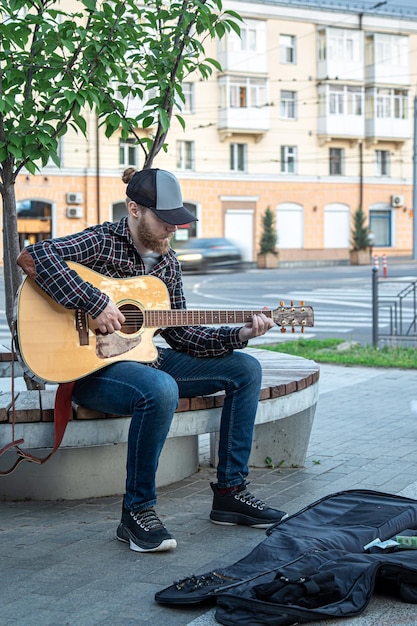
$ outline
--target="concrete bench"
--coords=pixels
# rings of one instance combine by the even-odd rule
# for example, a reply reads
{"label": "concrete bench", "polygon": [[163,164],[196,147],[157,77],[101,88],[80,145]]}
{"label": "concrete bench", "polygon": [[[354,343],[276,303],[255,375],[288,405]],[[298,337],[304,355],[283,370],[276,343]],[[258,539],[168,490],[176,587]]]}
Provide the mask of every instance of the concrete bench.
{"label": "concrete bench", "polygon": [[[0,498],[73,499],[119,494],[124,492],[126,449],[130,417],[117,417],[74,406],[72,418],[69,422],[60,450],[43,466],[25,462],[10,476],[0,477]],[[263,378],[250,463],[254,467],[264,467],[268,465],[302,466],[305,459],[318,398],[319,367],[315,362],[294,356],[259,349],[247,348],[262,364]],[[212,464],[216,465],[216,454],[223,393],[209,396],[181,399],[167,438],[160,460],[157,476],[157,486],[170,484],[191,475],[199,468],[199,436],[210,434]],[[15,393],[15,439],[24,438],[23,447],[42,457],[52,447],[54,426],[53,422],[54,386],[42,390],[26,390]],[[11,391],[0,394],[0,448],[12,439],[11,412]],[[0,469],[10,465],[14,454],[8,451],[0,460]]]}

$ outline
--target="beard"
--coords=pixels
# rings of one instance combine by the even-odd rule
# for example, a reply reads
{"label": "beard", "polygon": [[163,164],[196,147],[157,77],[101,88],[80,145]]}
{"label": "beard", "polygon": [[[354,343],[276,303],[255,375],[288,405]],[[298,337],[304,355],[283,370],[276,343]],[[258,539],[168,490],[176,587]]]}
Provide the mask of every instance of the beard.
{"label": "beard", "polygon": [[137,231],[137,236],[142,245],[146,248],[161,255],[163,255],[167,253],[170,247],[170,241],[173,235],[174,234],[168,235],[162,239],[155,236],[154,234],[147,224],[143,214],[142,214],[139,221]]}

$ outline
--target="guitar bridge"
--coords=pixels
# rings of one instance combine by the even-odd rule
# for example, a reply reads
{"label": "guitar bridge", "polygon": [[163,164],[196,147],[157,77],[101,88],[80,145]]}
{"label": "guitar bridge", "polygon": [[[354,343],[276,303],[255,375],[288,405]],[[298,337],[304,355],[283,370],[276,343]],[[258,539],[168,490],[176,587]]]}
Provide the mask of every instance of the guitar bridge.
{"label": "guitar bridge", "polygon": [[78,331],[79,339],[79,345],[89,345],[89,336],[88,317],[86,312],[80,309],[76,310],[75,320],[76,330]]}

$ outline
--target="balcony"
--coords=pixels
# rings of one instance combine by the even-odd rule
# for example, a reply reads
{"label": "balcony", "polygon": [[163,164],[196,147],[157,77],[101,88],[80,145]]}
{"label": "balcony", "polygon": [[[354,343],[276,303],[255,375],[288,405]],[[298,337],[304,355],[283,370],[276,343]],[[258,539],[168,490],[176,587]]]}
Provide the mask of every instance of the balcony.
{"label": "balcony", "polygon": [[363,82],[364,78],[363,47],[363,35],[362,31],[351,29],[333,28],[329,27],[318,30],[318,51],[317,78],[320,80],[333,80]]}
{"label": "balcony", "polygon": [[230,107],[220,108],[218,116],[218,127],[220,138],[223,141],[234,134],[246,134],[255,136],[256,141],[259,141],[262,137],[270,128],[270,121],[269,108],[266,106],[262,107],[250,107],[240,108]]}
{"label": "balcony", "polygon": [[368,85],[382,84],[393,86],[408,86],[410,82],[409,49],[409,41],[407,36],[392,35],[379,33],[373,33],[366,36],[366,55],[365,80]]}
{"label": "balcony", "polygon": [[322,141],[330,141],[331,139],[344,138],[344,139],[359,140],[365,136],[365,120],[364,116],[348,115],[329,115],[318,118],[318,134]]}
{"label": "balcony", "polygon": [[257,74],[262,73],[266,74],[268,70],[267,37],[267,33],[266,22],[262,20],[256,20],[246,19],[241,28],[241,34],[240,38],[233,30],[218,42],[218,60],[225,72],[253,73]]}
{"label": "balcony", "polygon": [[270,118],[268,100],[268,82],[266,78],[249,76],[225,75],[219,77],[218,82],[219,103],[218,122],[218,128],[221,141],[234,134],[248,134],[256,136],[256,140],[260,140],[265,132],[270,129]]}
{"label": "balcony", "polygon": [[383,140],[402,142],[411,138],[412,131],[409,116],[409,97],[408,90],[384,87],[372,88],[366,90],[366,109],[365,136],[368,141]]}
{"label": "balcony", "polygon": [[334,83],[326,83],[318,85],[319,102],[318,133],[321,143],[335,139],[345,139],[358,140],[364,138],[365,134],[364,93],[363,87],[359,86],[338,84]]}
{"label": "balcony", "polygon": [[378,118],[372,118],[365,121],[365,137],[369,143],[379,140],[403,142],[411,138],[410,123],[408,119]]}

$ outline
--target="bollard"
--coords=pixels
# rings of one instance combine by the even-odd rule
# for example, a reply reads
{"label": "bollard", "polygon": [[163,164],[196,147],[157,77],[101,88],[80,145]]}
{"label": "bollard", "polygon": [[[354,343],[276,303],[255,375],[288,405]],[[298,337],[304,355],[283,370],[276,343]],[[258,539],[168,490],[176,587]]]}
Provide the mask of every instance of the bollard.
{"label": "bollard", "polygon": [[372,337],[373,347],[376,348],[378,347],[378,270],[376,264],[372,269]]}
{"label": "bollard", "polygon": [[387,264],[387,258],[385,253],[383,256],[383,276],[385,279],[388,275]]}
{"label": "bollard", "polygon": [[374,268],[378,274],[379,268],[379,258],[376,254],[374,257]]}

